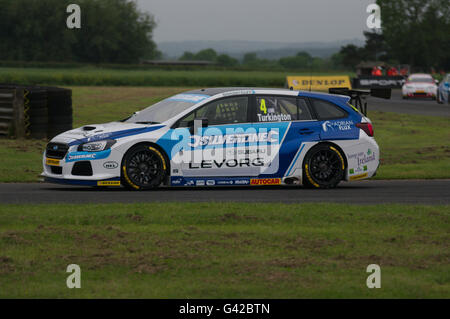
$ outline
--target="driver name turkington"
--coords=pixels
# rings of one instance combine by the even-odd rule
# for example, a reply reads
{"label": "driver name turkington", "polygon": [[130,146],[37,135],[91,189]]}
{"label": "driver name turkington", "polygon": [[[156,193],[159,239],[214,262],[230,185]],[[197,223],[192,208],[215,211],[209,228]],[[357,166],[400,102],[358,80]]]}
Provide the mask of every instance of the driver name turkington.
{"label": "driver name turkington", "polygon": [[257,114],[258,116],[258,121],[261,122],[267,122],[286,121],[291,121],[291,115],[289,114],[269,114],[265,115],[261,114]]}

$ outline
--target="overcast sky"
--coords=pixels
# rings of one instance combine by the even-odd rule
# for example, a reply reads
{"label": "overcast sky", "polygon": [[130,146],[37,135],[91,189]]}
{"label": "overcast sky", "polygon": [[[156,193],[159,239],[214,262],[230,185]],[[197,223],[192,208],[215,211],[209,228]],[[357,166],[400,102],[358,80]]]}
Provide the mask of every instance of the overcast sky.
{"label": "overcast sky", "polygon": [[137,0],[140,9],[150,12],[154,15],[158,25],[154,32],[154,38],[156,42],[189,40],[247,40],[289,42],[300,42],[319,41],[324,42],[358,38],[363,39],[362,31],[366,29],[366,20],[368,16],[366,6],[376,0]]}

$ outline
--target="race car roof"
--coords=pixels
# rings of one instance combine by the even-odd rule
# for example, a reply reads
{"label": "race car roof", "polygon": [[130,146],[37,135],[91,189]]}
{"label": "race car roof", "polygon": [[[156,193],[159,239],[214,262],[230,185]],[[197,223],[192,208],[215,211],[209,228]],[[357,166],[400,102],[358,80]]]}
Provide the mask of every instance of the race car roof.
{"label": "race car roof", "polygon": [[265,88],[245,87],[218,87],[216,88],[206,88],[195,90],[190,91],[185,93],[192,94],[201,94],[208,95],[212,96],[217,94],[229,92],[233,91],[250,90],[268,90],[291,91],[287,89],[281,89]]}
{"label": "race car roof", "polygon": [[[234,91],[239,91],[243,90],[250,91],[279,91],[280,93],[285,92],[293,92],[289,89],[282,89],[250,87],[218,87],[216,88],[206,88],[189,91],[184,93],[191,94],[199,94],[212,96],[223,93]],[[324,93],[320,92],[300,91],[294,91],[297,92],[298,96],[316,98],[323,98],[323,99],[346,102],[350,99],[346,96]]]}

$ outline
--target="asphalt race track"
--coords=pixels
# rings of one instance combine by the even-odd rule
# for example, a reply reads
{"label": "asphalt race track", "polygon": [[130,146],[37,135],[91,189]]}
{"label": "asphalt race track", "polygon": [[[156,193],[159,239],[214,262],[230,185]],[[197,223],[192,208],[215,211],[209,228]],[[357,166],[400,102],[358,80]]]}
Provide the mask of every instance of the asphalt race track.
{"label": "asphalt race track", "polygon": [[0,203],[32,204],[43,203],[123,203],[167,201],[198,202],[275,202],[290,203],[313,202],[328,202],[362,204],[400,203],[417,204],[450,204],[450,180],[410,180],[372,181],[368,180],[349,183],[342,182],[337,189],[323,190],[305,189],[299,186],[236,187],[204,188],[164,188],[148,191],[129,191],[119,188],[99,188],[64,186],[42,183],[0,183]]}
{"label": "asphalt race track", "polygon": [[387,112],[392,112],[409,114],[433,116],[450,117],[450,104],[439,104],[434,100],[422,98],[415,98],[404,100],[402,98],[401,89],[393,89],[391,98],[389,100],[371,97],[367,98],[368,104],[368,110]]}

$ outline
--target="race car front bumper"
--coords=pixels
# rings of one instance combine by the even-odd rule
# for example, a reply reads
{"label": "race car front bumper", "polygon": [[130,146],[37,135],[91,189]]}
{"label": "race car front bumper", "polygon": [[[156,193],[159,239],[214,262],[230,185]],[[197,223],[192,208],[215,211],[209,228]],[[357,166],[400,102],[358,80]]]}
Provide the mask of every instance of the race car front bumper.
{"label": "race car front bumper", "polygon": [[75,146],[68,147],[67,150],[62,146],[63,150],[59,153],[46,150],[43,155],[43,171],[41,175],[47,182],[64,184],[98,186],[120,186],[120,162],[123,155],[116,150],[112,149],[95,152],[78,152]]}

